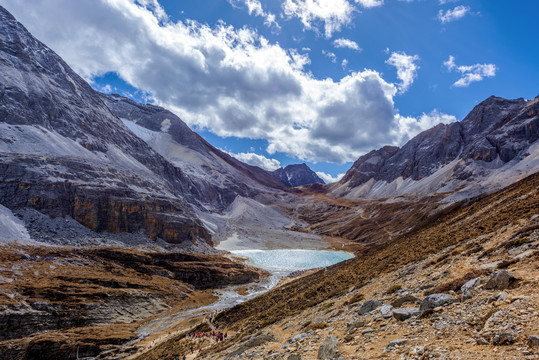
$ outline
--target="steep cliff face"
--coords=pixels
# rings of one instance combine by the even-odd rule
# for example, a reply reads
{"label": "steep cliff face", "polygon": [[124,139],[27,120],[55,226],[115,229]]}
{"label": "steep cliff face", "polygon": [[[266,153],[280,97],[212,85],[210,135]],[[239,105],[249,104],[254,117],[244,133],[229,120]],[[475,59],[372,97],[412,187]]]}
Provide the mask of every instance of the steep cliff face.
{"label": "steep cliff face", "polygon": [[450,192],[460,187],[473,187],[476,193],[495,189],[515,181],[533,172],[539,160],[539,150],[536,145],[539,132],[539,99],[527,101],[523,99],[508,100],[492,96],[475,107],[463,121],[445,125],[440,124],[414,137],[401,148],[393,147],[385,147],[360,157],[339,183],[329,187],[333,195],[357,198],[364,197],[383,197],[399,195],[424,195],[435,192],[444,191]]}
{"label": "steep cliff face", "polygon": [[31,207],[51,216],[70,216],[86,226],[97,231],[142,231],[152,238],[159,237],[173,243],[179,243],[186,240],[211,242],[208,233],[194,215],[191,204],[203,195],[183,172],[154,151],[150,146],[129,131],[119,118],[113,115],[96,92],[57,55],[36,39],[4,9],[0,7],[0,202],[11,209]]}
{"label": "steep cliff face", "polygon": [[319,183],[323,184],[324,182],[320,177],[305,164],[292,164],[294,165],[289,165],[284,168],[279,168],[271,173],[277,178],[284,184],[289,187],[295,187],[299,186],[312,184]]}

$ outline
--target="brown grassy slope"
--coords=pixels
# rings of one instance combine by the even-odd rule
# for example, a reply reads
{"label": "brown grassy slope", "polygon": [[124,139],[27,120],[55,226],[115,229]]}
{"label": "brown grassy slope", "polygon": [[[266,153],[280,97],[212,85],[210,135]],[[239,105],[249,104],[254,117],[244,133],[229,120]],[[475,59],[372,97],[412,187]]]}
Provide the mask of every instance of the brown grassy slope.
{"label": "brown grassy slope", "polygon": [[95,356],[111,345],[119,345],[137,337],[136,331],[142,320],[173,307],[179,312],[206,304],[212,297],[208,290],[201,290],[209,287],[249,282],[260,277],[262,272],[221,256],[150,252],[113,248],[84,249],[80,248],[26,247],[5,245],[0,248],[0,359],[75,359],[78,348],[81,357]]}
{"label": "brown grassy slope", "polygon": [[304,193],[306,203],[290,210],[303,221],[310,225],[304,230],[327,236],[337,237],[368,245],[384,243],[410,230],[410,227],[420,224],[427,220],[430,213],[440,206],[440,196],[434,196],[416,199],[402,197],[398,201],[390,202],[383,200],[354,200],[329,197],[325,195],[308,193]]}
{"label": "brown grassy slope", "polygon": [[537,213],[539,206],[539,172],[494,194],[470,201],[468,205],[461,205],[438,218],[432,219],[420,228],[397,238],[383,246],[373,246],[364,250],[354,259],[336,265],[326,271],[321,271],[309,276],[281,287],[220,314],[217,321],[223,327],[230,327],[234,329],[241,329],[245,333],[250,333],[337,295],[341,294],[351,286],[360,286],[376,276],[396,269],[403,265],[420,260],[447,247],[472,238],[495,233],[505,226],[524,218],[528,218]]}
{"label": "brown grassy slope", "polygon": [[[0,263],[4,265],[0,271],[0,275],[12,280],[1,285],[0,305],[11,306],[20,301],[32,302],[43,301],[60,305],[64,308],[78,308],[88,302],[109,299],[117,293],[120,297],[128,290],[140,290],[160,297],[166,301],[175,302],[194,290],[233,284],[245,283],[260,278],[262,272],[221,256],[169,253],[145,252],[127,249],[105,248],[88,249],[68,248],[4,246],[0,252]],[[23,252],[29,254],[34,260],[22,259]],[[16,293],[15,297],[5,295],[8,293]]]}

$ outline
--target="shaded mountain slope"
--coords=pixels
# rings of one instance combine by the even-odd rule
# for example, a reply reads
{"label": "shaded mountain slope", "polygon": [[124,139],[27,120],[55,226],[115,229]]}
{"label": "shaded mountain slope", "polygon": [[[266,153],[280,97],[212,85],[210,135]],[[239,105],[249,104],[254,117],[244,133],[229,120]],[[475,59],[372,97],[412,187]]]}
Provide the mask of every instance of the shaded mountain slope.
{"label": "shaded mountain slope", "polygon": [[213,206],[221,210],[230,204],[237,195],[263,200],[272,196],[284,187],[282,183],[260,168],[243,163],[209,144],[201,137],[190,129],[179,117],[167,110],[157,106],[140,104],[119,95],[110,95],[100,94],[103,100],[113,113],[123,121],[126,126],[147,143],[157,152],[181,170],[191,179],[202,195],[199,199],[201,203]]}

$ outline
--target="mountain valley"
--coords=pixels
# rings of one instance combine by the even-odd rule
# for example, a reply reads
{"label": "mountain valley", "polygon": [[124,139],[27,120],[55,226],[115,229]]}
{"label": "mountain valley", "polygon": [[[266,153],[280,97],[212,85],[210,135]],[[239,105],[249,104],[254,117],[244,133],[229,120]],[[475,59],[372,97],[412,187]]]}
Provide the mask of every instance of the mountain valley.
{"label": "mountain valley", "polygon": [[[462,121],[438,125],[415,136],[401,147],[386,146],[359,157],[340,181],[326,185],[306,164],[290,165],[272,172],[244,163],[207,142],[176,115],[160,106],[138,103],[124,96],[97,92],[61,58],[33,35],[0,5],[0,357],[4,359],[215,359],[476,359],[481,358],[534,359],[539,353],[539,120],[539,98],[509,100],[493,96],[478,104]],[[229,251],[295,249],[348,251],[356,257],[336,264],[278,277]],[[212,336],[193,338],[190,334],[224,331],[228,339],[216,343]]]}

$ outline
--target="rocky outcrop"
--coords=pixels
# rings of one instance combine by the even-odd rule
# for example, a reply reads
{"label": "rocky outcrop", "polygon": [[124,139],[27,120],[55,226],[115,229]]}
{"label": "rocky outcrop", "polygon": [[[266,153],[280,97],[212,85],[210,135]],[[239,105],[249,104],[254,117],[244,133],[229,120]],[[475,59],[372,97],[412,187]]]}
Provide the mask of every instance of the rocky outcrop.
{"label": "rocky outcrop", "polygon": [[456,299],[452,296],[448,294],[438,293],[440,294],[433,294],[428,296],[421,302],[420,309],[422,311],[430,309],[434,309],[440,306],[444,306],[445,305],[450,304],[456,301]]}
{"label": "rocky outcrop", "polygon": [[515,279],[511,273],[506,270],[500,270],[492,275],[488,281],[485,285],[486,290],[487,289],[504,290],[508,288]]}
{"label": "rocky outcrop", "polygon": [[368,313],[374,310],[382,305],[382,304],[380,301],[376,300],[367,300],[366,302],[362,304],[362,305],[358,311],[358,314],[363,315]]}
{"label": "rocky outcrop", "polygon": [[320,347],[318,353],[318,359],[329,360],[338,358],[338,354],[339,354],[337,346],[338,342],[337,338],[335,336],[331,335],[329,336],[328,336],[324,342]]}
{"label": "rocky outcrop", "polygon": [[[4,249],[0,259],[3,265],[17,270],[9,271],[3,270],[1,280],[10,279],[2,285],[2,290],[14,297],[8,301],[0,299],[0,341],[23,338],[48,331],[61,330],[97,325],[120,323],[126,324],[142,320],[170,308],[171,304],[179,302],[198,290],[251,282],[261,278],[266,273],[221,256],[162,252],[144,252],[113,248],[78,249],[62,248],[36,248],[26,249],[30,254],[21,254],[19,249]],[[4,354],[0,346],[0,357]]]}
{"label": "rocky outcrop", "polygon": [[394,318],[400,321],[403,321],[409,319],[410,317],[418,315],[421,311],[417,308],[405,308],[401,309],[397,309],[393,310],[392,314]]}
{"label": "rocky outcrop", "polygon": [[313,171],[304,163],[300,164],[289,165],[284,168],[280,168],[272,172],[272,175],[278,179],[284,184],[289,187],[295,187],[304,185],[308,185],[317,183],[324,184],[324,181]]}

